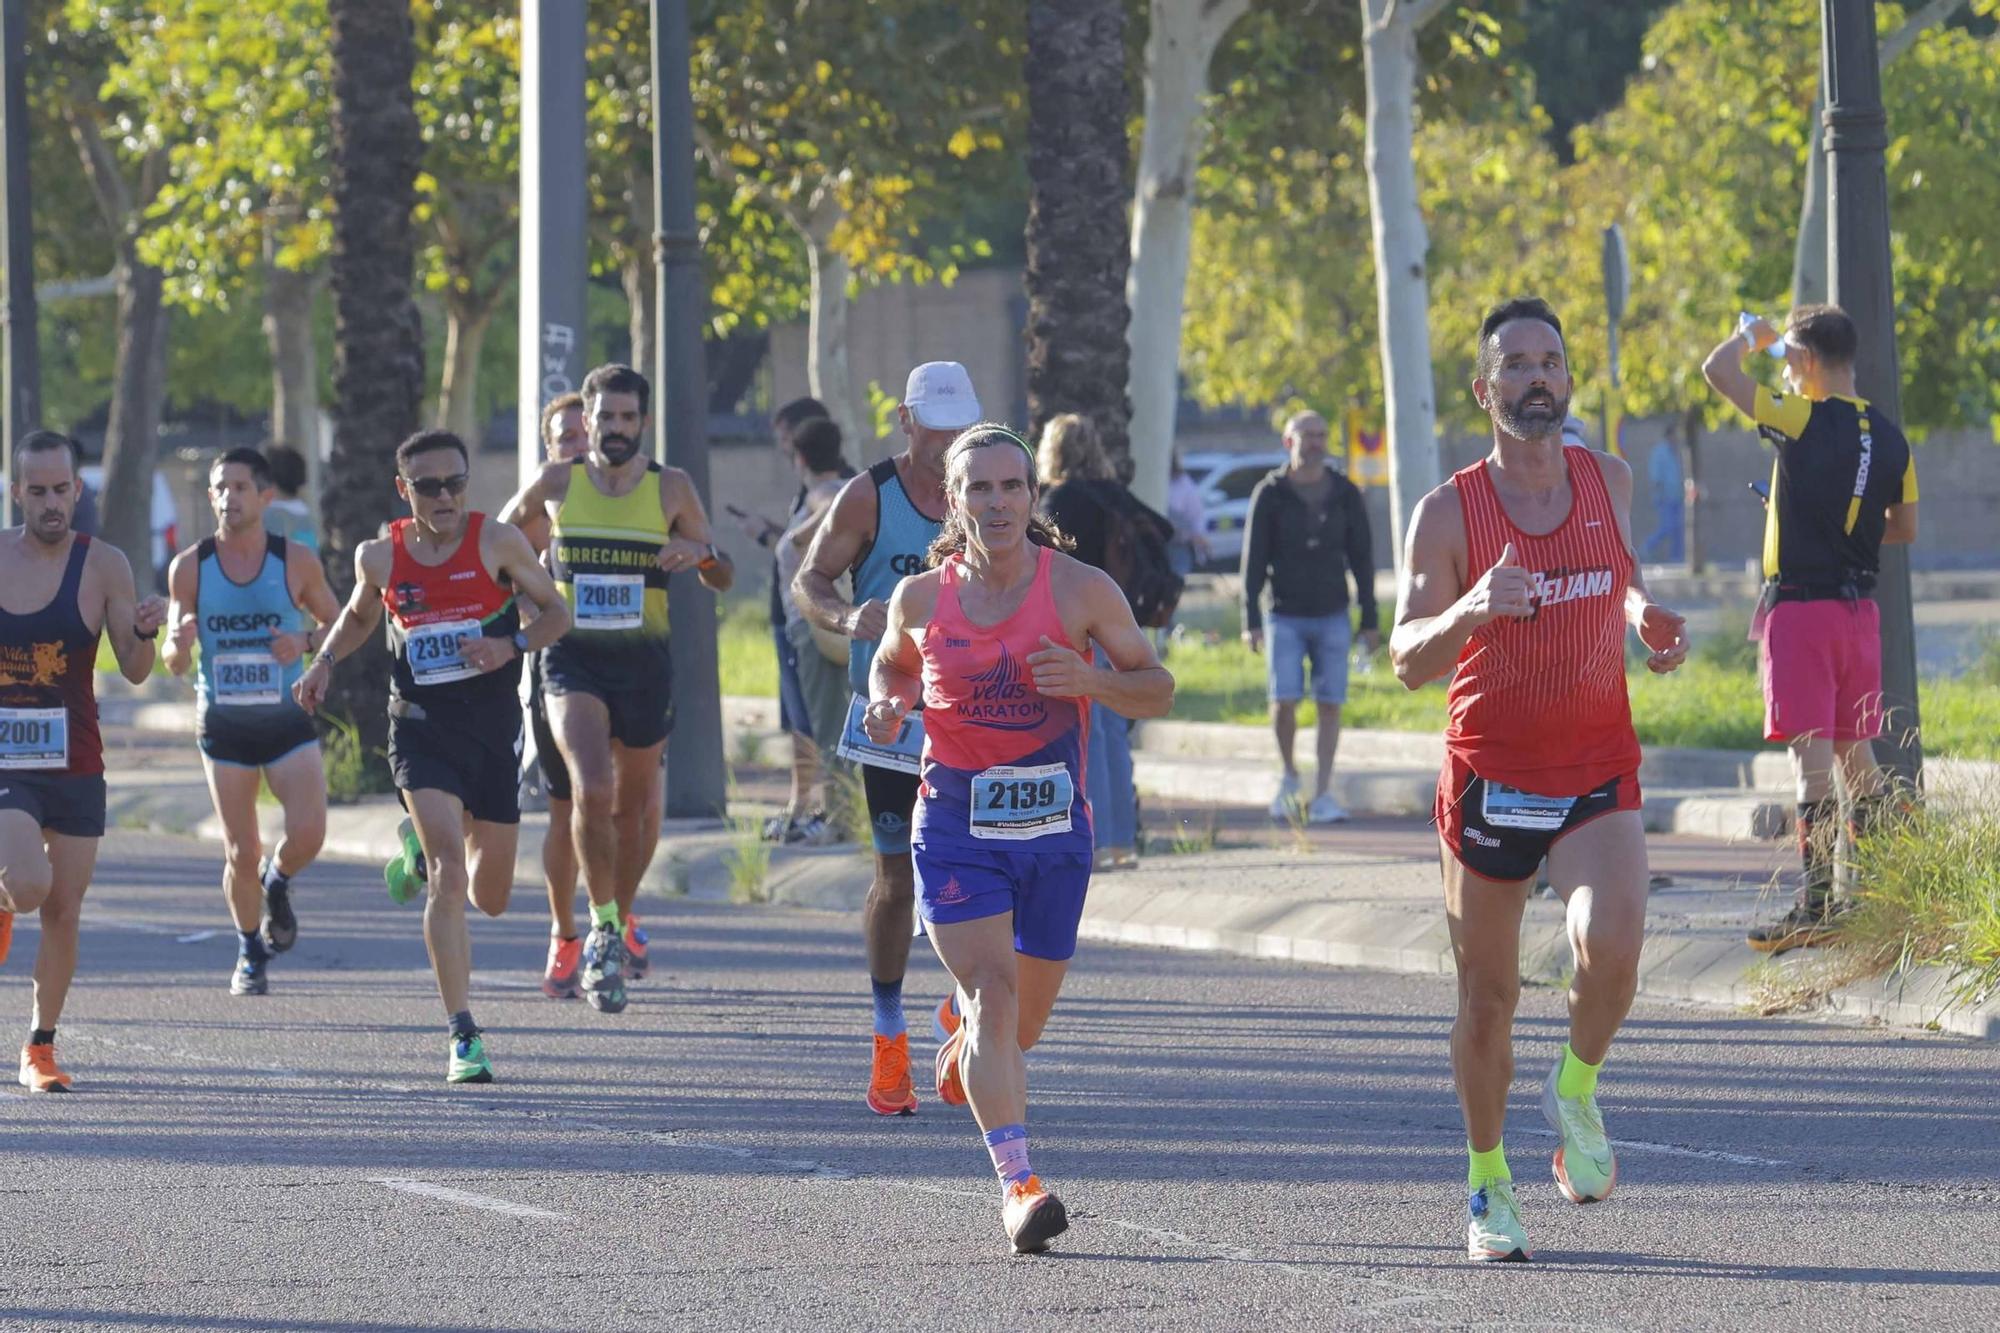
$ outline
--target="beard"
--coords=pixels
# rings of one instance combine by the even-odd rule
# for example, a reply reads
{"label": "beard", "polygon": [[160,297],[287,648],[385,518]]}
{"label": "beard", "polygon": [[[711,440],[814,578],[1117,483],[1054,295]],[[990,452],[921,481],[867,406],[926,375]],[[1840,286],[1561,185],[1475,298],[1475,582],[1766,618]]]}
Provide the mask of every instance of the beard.
{"label": "beard", "polygon": [[1496,400],[1494,416],[1501,428],[1509,434],[1521,440],[1542,439],[1559,433],[1568,415],[1570,401],[1569,397],[1558,397],[1550,390],[1530,389],[1511,402],[1502,397]]}
{"label": "beard", "polygon": [[608,433],[599,438],[597,447],[606,459],[614,465],[621,464],[629,460],[638,452],[638,442],[636,438],[614,433]]}

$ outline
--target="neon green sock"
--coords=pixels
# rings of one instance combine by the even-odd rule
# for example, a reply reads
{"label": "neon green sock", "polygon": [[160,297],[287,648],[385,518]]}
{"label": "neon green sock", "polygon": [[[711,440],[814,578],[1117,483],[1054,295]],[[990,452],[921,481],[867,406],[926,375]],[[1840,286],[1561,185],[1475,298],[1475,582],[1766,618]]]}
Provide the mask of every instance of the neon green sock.
{"label": "neon green sock", "polygon": [[609,925],[615,933],[622,929],[619,910],[615,899],[605,904],[591,904],[592,920],[594,925]]}
{"label": "neon green sock", "polygon": [[1583,1061],[1566,1042],[1557,1087],[1558,1094],[1565,1098],[1576,1098],[1594,1095],[1602,1064],[1593,1065]]}
{"label": "neon green sock", "polygon": [[1468,1141],[1469,1166],[1468,1173],[1468,1190],[1476,1190],[1483,1184],[1496,1181],[1511,1182],[1511,1174],[1505,1159],[1504,1139],[1488,1150],[1478,1150]]}

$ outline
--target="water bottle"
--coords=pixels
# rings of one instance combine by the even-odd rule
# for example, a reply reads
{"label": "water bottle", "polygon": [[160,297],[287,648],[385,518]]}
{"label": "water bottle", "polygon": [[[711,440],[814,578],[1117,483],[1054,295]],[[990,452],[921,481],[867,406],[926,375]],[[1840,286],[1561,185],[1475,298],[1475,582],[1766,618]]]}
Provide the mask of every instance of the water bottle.
{"label": "water bottle", "polygon": [[[1760,317],[1748,311],[1741,311],[1739,317],[1738,332],[1747,338],[1751,327]],[[1773,359],[1782,361],[1786,354],[1782,336],[1765,350]]]}

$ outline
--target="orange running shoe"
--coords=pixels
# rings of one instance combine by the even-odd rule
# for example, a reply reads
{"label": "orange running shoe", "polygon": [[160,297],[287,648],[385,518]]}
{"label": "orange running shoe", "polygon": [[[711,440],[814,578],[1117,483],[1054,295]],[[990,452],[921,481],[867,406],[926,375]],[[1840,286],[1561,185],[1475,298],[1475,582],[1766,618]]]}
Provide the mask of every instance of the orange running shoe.
{"label": "orange running shoe", "polygon": [[957,1030],[962,1022],[962,1017],[954,1008],[956,991],[941,1000],[934,1014],[933,1034],[940,1044],[946,1042]]}
{"label": "orange running shoe", "polygon": [[1059,1199],[1043,1187],[1037,1176],[1030,1175],[1025,1181],[1009,1182],[1003,1205],[1003,1223],[1015,1254],[1041,1253],[1048,1248],[1049,1241],[1067,1229],[1066,1209]]}
{"label": "orange running shoe", "polygon": [[10,952],[14,918],[14,913],[0,910],[0,964],[4,964]]}
{"label": "orange running shoe", "polygon": [[963,1087],[959,1065],[965,1031],[962,1024],[954,1027],[947,1039],[940,1046],[936,1057],[935,1074],[935,1085],[938,1096],[946,1105],[963,1106],[969,1101]]}
{"label": "orange running shoe", "polygon": [[647,949],[649,937],[641,927],[636,914],[627,914],[624,921],[623,938],[627,956],[623,975],[627,981],[642,980],[650,970]]}
{"label": "orange running shoe", "polygon": [[907,1032],[890,1038],[876,1034],[874,1038],[874,1053],[870,1087],[866,1099],[869,1109],[879,1115],[913,1115],[918,1107],[910,1075]]}
{"label": "orange running shoe", "polygon": [[545,972],[540,985],[544,994],[553,999],[575,999],[581,995],[578,973],[583,942],[581,936],[565,939],[552,936]]}
{"label": "orange running shoe", "polygon": [[72,1081],[70,1076],[56,1065],[54,1045],[50,1043],[23,1045],[18,1083],[34,1092],[68,1092]]}

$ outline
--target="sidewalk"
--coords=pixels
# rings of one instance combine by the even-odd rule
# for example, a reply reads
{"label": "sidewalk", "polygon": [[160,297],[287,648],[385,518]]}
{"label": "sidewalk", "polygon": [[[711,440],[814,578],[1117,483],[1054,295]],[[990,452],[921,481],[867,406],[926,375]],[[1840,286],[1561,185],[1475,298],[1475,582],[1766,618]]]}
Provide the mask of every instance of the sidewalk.
{"label": "sidewalk", "polygon": [[[1169,807],[1147,800],[1148,830],[1189,850],[1148,856],[1139,869],[1104,874],[1094,881],[1082,928],[1084,938],[1403,972],[1448,973],[1453,965],[1440,903],[1434,845],[1425,826],[1407,818],[1372,817],[1327,830],[1275,827],[1260,811],[1212,799],[1226,784],[1211,776],[1208,800]],[[1657,835],[1652,841],[1654,871],[1668,873],[1652,895],[1640,983],[1641,995],[1742,1009],[1756,1000],[1745,974],[1759,959],[1742,941],[1745,927],[1775,910],[1768,884],[1786,860],[1776,847]],[[872,862],[862,847],[773,848],[760,884],[736,863],[747,838],[721,821],[669,820],[642,894],[773,903],[844,912],[858,911],[872,875]],[[111,819],[117,824],[219,840],[198,760],[187,736],[112,725],[107,727]],[[1836,992],[1826,1009],[1832,1017],[1938,1030],[2000,1041],[2000,996],[1973,1010],[1952,1010],[1938,976],[1925,971]],[[326,853],[379,862],[396,854],[400,808],[391,797],[331,810]],[[1564,986],[1571,963],[1559,902],[1539,897],[1530,902],[1523,928],[1523,976],[1533,983]],[[545,815],[524,815],[515,874],[526,905],[536,902]],[[739,776],[738,820],[760,820],[782,795],[775,769]],[[265,811],[273,833],[278,810]]]}

